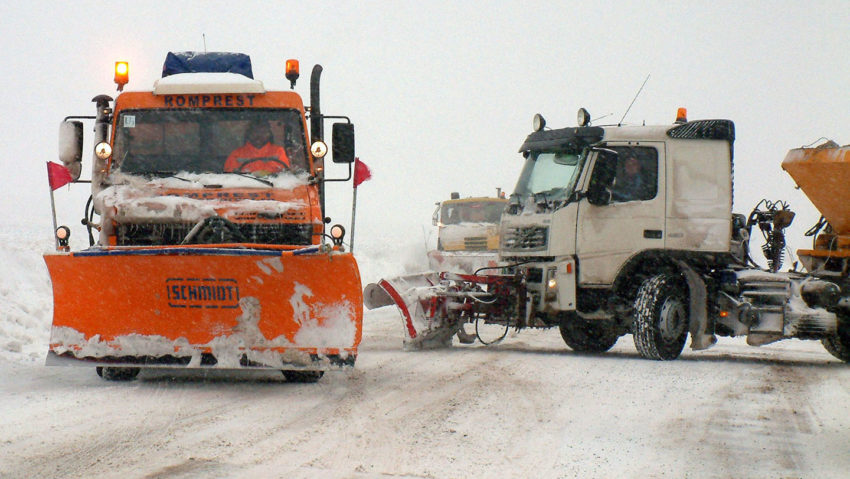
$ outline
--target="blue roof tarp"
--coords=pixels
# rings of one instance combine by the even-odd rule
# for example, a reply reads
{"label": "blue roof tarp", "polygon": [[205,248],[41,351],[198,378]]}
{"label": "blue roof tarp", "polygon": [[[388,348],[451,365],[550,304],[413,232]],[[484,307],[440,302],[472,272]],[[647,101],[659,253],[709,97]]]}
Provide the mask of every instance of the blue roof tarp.
{"label": "blue roof tarp", "polygon": [[168,52],[163,67],[162,77],[180,73],[237,73],[252,79],[253,76],[250,57],[246,54],[225,52]]}

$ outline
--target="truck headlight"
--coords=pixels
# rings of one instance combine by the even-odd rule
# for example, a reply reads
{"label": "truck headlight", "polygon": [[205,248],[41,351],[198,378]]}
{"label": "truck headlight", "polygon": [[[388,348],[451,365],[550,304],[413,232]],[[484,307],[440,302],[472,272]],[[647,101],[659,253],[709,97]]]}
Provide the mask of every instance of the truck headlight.
{"label": "truck headlight", "polygon": [[544,296],[546,301],[555,301],[557,298],[557,290],[558,284],[556,276],[557,268],[548,268],[546,276],[546,291]]}
{"label": "truck headlight", "polygon": [[330,234],[334,245],[338,246],[342,245],[343,240],[345,233],[345,229],[342,225],[336,224],[330,228]]}

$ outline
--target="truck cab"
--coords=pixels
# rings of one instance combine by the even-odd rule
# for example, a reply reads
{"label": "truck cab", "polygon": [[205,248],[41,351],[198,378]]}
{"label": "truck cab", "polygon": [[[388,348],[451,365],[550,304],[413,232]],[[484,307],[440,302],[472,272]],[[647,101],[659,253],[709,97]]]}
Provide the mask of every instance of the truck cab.
{"label": "truck cab", "polygon": [[429,266],[433,271],[448,271],[472,273],[486,267],[493,272],[498,263],[499,233],[499,222],[507,201],[498,189],[495,197],[473,197],[461,198],[459,193],[452,193],[451,199],[436,203],[437,207],[433,213],[432,222],[437,228],[437,248],[428,252]]}
{"label": "truck cab", "polygon": [[550,130],[539,129],[528,136],[520,149],[526,161],[501,221],[501,260],[506,263],[525,263],[519,267],[526,271],[532,310],[544,321],[557,321],[560,314],[572,311],[583,317],[613,319],[618,308],[624,316],[641,281],[662,265],[680,259],[705,264],[724,263],[735,249],[732,227],[732,162],[734,126],[730,120],[681,121],[669,126],[582,126]]}

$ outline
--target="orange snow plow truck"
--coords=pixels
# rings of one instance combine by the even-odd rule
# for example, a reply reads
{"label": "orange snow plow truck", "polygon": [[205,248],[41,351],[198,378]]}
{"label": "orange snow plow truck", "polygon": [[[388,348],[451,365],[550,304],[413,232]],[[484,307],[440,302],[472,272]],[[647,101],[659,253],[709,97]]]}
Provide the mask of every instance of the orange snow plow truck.
{"label": "orange snow plow truck", "polygon": [[[354,155],[354,129],[348,117],[322,115],[319,103],[320,64],[312,68],[309,108],[295,91],[268,91],[252,74],[250,58],[242,53],[168,53],[161,76],[150,91],[121,92],[115,100],[105,95],[96,96],[97,116],[66,118],[60,127],[59,156],[75,182],[80,182],[84,119],[94,120],[94,152],[90,195],[83,222],[88,228],[89,248],[71,252],[68,227],[57,227],[57,252],[45,255],[53,287],[54,314],[47,365],[93,365],[105,380],[133,379],[142,368],[158,367],[279,369],[289,381],[314,382],[328,369],[354,365],[362,329],[362,294],[358,265],[343,244],[345,229],[339,225],[328,228],[324,210],[326,182],[350,180]],[[325,178],[324,157],[328,150],[323,138],[323,123],[329,118],[346,120],[332,125],[332,161],[348,165],[348,178]],[[286,76],[293,90],[299,74],[297,60],[286,61]],[[127,63],[117,62],[115,76],[119,92],[127,82]]]}

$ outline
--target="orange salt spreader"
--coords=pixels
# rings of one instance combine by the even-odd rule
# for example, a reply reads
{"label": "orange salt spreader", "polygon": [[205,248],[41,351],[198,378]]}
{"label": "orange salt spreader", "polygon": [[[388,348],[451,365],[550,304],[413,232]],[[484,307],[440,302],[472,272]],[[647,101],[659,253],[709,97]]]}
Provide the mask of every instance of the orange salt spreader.
{"label": "orange salt spreader", "polygon": [[840,146],[830,141],[818,147],[793,149],[789,151],[782,163],[782,167],[794,180],[822,215],[822,219],[808,234],[814,236],[813,248],[796,252],[799,258],[808,271],[818,274],[843,278],[847,277],[850,255],[850,145]]}

